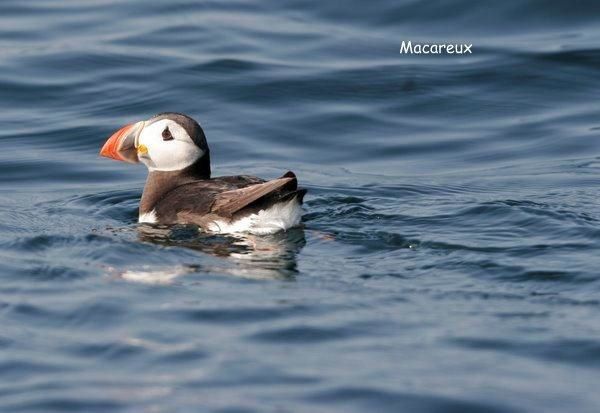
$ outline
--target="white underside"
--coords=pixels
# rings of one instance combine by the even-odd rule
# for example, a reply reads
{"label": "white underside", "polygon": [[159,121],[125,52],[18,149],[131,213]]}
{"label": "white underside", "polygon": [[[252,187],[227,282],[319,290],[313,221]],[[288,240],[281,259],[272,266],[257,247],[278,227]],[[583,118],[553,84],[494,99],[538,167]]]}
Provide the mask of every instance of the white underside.
{"label": "white underside", "polygon": [[[294,227],[300,224],[302,215],[302,207],[297,198],[292,198],[291,200],[275,204],[270,207],[232,222],[222,221],[215,221],[209,224],[208,230],[217,233],[247,233],[261,235],[271,234]],[[157,223],[157,218],[154,210],[139,216],[139,223]]]}
{"label": "white underside", "polygon": [[300,224],[302,215],[302,207],[297,198],[293,198],[286,202],[277,203],[266,209],[229,223],[225,221],[215,221],[209,225],[208,229],[212,232],[221,233],[247,233],[261,235],[271,234],[294,227]]}
{"label": "white underside", "polygon": [[157,223],[157,220],[156,213],[153,209],[152,211],[140,215],[138,219],[139,224],[140,223],[152,223],[150,224]]}

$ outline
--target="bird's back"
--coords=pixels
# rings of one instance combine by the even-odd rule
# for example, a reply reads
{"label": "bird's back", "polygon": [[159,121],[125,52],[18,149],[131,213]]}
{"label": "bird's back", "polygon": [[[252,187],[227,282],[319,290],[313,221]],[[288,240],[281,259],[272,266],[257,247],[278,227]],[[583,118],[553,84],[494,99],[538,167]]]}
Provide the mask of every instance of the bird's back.
{"label": "bird's back", "polygon": [[249,227],[259,216],[272,223],[277,222],[281,230],[298,224],[301,212],[300,207],[306,190],[297,188],[297,179],[291,171],[280,178],[269,181],[248,175],[219,177],[185,183],[164,194],[155,205],[151,213],[156,222],[162,224],[195,224],[212,231],[223,232],[233,232],[222,228],[235,225],[235,228],[241,228],[239,222],[248,222]]}

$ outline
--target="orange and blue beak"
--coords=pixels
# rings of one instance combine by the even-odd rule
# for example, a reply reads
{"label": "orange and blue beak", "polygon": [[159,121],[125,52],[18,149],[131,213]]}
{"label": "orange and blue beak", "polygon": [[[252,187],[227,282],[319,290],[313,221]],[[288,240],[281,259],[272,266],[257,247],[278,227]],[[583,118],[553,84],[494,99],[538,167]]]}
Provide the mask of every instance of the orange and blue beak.
{"label": "orange and blue beak", "polygon": [[145,148],[140,148],[138,144],[138,139],[145,122],[138,122],[134,124],[129,124],[123,127],[110,136],[100,151],[100,155],[106,157],[116,160],[132,163],[136,163],[139,162],[138,153],[139,149],[142,149],[142,153]]}

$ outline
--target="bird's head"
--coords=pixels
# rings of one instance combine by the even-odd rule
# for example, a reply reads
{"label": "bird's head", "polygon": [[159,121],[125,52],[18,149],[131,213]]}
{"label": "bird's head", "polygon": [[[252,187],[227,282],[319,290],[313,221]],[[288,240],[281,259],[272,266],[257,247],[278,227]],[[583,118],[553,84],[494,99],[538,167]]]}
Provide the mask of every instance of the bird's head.
{"label": "bird's head", "polygon": [[151,172],[158,171],[180,171],[194,166],[203,172],[201,174],[210,176],[210,165],[209,150],[203,130],[195,120],[186,115],[175,113],[161,113],[147,120],[126,125],[113,134],[102,147],[100,155],[121,161],[132,163],[143,162]]}

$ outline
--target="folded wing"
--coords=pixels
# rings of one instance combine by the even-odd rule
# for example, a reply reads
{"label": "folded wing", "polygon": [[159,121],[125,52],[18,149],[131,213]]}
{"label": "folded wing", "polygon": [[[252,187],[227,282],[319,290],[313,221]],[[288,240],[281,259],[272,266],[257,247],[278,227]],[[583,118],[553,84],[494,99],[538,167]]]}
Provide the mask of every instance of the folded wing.
{"label": "folded wing", "polygon": [[296,191],[297,187],[297,181],[295,176],[292,172],[288,172],[283,177],[263,183],[251,185],[243,188],[222,192],[216,196],[215,201],[210,212],[223,217],[230,218],[237,212],[263,198],[271,196],[282,197],[286,196],[288,193]]}

